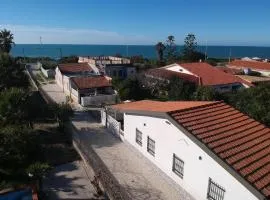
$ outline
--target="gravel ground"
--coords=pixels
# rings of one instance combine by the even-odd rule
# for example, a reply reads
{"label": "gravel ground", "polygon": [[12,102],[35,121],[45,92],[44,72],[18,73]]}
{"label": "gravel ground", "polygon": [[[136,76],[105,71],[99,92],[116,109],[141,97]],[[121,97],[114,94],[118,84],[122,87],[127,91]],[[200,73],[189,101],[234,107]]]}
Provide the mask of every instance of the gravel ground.
{"label": "gravel ground", "polygon": [[52,200],[69,199],[92,199],[96,197],[94,195],[96,192],[90,181],[93,180],[94,174],[87,174],[85,168],[83,161],[76,161],[71,163],[58,166],[59,167],[54,168],[44,180],[43,185],[43,189],[46,193],[48,199]]}
{"label": "gravel ground", "polygon": [[160,199],[169,200],[173,200],[177,199],[186,200],[193,200],[194,198],[183,189],[176,184],[163,177],[167,176],[142,156],[140,156],[126,144],[122,142],[117,138],[108,133],[106,129],[99,124],[94,122],[92,118],[86,113],[77,112],[73,121],[73,123],[78,130],[82,141],[84,141],[87,145],[91,146],[98,155],[104,162],[108,168],[133,199],[138,200],[162,200]]}

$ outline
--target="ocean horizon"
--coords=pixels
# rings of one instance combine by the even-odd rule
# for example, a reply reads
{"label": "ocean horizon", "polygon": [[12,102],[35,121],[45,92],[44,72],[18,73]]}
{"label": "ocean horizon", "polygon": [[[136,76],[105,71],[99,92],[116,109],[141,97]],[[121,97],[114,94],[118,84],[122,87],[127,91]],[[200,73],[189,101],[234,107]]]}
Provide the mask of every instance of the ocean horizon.
{"label": "ocean horizon", "polygon": [[[114,55],[119,54],[123,56],[132,56],[141,55],[147,58],[157,58],[157,54],[155,49],[155,45],[97,45],[99,44],[91,45],[69,44],[17,44],[12,48],[11,53],[13,56],[40,57],[49,57],[57,59],[63,56],[77,55],[78,56],[98,56],[105,55],[103,56]],[[208,57],[217,58],[230,58],[251,57],[270,58],[270,47],[254,46],[216,46],[212,45],[210,46],[198,46],[198,50],[203,53],[207,52]],[[176,49],[180,52],[183,47],[182,45],[178,45]]]}

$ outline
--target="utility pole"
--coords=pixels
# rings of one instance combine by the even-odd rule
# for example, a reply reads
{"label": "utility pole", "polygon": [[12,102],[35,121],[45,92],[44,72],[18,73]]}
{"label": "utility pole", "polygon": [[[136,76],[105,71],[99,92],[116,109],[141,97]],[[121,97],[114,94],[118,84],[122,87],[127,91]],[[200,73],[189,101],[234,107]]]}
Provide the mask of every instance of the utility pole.
{"label": "utility pole", "polygon": [[206,43],[205,54],[205,62],[207,59],[207,55],[208,45],[208,41],[206,39]]}
{"label": "utility pole", "polygon": [[229,64],[231,61],[231,49],[230,47],[229,56]]}
{"label": "utility pole", "polygon": [[59,48],[60,56],[60,60],[62,57],[62,48]]}

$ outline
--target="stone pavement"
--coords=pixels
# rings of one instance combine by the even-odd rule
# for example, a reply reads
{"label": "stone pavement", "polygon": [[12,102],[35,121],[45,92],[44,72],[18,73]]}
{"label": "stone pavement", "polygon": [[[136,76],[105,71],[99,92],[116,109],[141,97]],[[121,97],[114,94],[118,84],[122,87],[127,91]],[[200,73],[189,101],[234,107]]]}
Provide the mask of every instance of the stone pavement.
{"label": "stone pavement", "polygon": [[72,122],[76,129],[81,141],[88,147],[93,149],[102,160],[120,184],[127,192],[131,199],[138,200],[174,200],[178,199],[185,200],[193,200],[193,197],[168,178],[155,166],[149,161],[134,150],[127,144],[122,142],[107,131],[102,125],[98,123],[86,112],[76,112]]}
{"label": "stone pavement", "polygon": [[55,83],[49,83],[51,84],[42,85],[41,87],[44,92],[46,92],[46,93],[50,98],[51,99],[55,101],[57,103],[67,102],[66,101],[66,95],[64,94],[62,89]]}
{"label": "stone pavement", "polygon": [[[95,198],[94,194],[96,193],[94,188],[90,181],[93,180],[94,174],[86,173],[85,167],[83,161],[76,161],[74,162],[58,166],[54,168],[44,180],[43,185],[43,190],[47,195],[48,199],[58,200],[65,199],[88,199]],[[89,172],[89,170],[86,171]]]}

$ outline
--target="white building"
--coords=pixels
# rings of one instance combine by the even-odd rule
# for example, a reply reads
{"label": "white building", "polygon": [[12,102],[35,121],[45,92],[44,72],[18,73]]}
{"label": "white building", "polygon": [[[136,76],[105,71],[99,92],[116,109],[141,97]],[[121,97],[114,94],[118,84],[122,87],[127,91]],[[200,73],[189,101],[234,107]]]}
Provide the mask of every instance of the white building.
{"label": "white building", "polygon": [[[261,124],[222,102],[161,102],[144,100],[136,102],[115,105],[110,108],[116,113],[112,116],[118,116],[121,111],[123,114],[123,130],[121,130],[121,137],[123,141],[129,143],[157,166],[168,176],[197,199],[226,200],[265,200],[270,198],[270,173],[269,169],[270,157],[270,129]],[[111,115],[106,118],[111,120]]]}
{"label": "white building", "polygon": [[196,85],[213,87],[216,91],[221,92],[228,92],[236,90],[240,88],[249,88],[251,85],[239,78],[233,75],[224,72],[215,67],[212,66],[207,63],[199,62],[195,63],[176,63],[159,68],[150,70],[150,72],[146,73],[146,76],[151,76],[159,74],[157,78],[161,78],[165,75],[168,78],[169,73],[174,76],[178,76],[182,79],[189,82],[195,83]]}
{"label": "white building", "polygon": [[228,62],[228,67],[231,68],[240,69],[248,71],[253,71],[261,73],[262,76],[266,76],[270,77],[270,64],[269,62],[265,62],[252,60],[252,61],[239,60],[235,60],[229,63]]}
{"label": "white building", "polygon": [[57,84],[62,88],[63,88],[63,91],[69,93],[71,88],[70,85],[70,78],[75,77],[85,76],[90,75],[99,75],[99,71],[96,69],[92,67],[87,63],[69,63],[65,64],[59,64],[55,70],[55,79]]}

